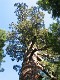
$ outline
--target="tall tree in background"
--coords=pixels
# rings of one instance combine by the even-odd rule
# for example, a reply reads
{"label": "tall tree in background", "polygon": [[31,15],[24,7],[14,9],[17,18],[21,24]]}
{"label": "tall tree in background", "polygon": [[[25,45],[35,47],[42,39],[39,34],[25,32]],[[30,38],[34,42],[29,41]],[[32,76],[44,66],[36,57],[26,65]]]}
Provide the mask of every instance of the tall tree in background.
{"label": "tall tree in background", "polygon": [[50,26],[49,30],[44,27],[44,16],[43,11],[42,13],[38,7],[32,7],[29,9],[27,5],[25,3],[23,4],[17,3],[14,5],[18,7],[17,8],[15,12],[17,17],[18,17],[18,21],[17,24],[12,23],[9,25],[13,27],[9,27],[11,28],[11,32],[8,33],[7,40],[9,41],[9,45],[8,45],[6,50],[8,55],[10,55],[10,56],[13,62],[16,58],[17,62],[21,60],[23,60],[22,64],[22,68],[21,68],[17,65],[16,65],[12,68],[16,69],[17,72],[18,68],[20,68],[19,71],[20,75],[19,73],[19,79],[22,80],[36,80],[44,78],[52,80],[57,80],[58,77],[59,79],[59,75],[60,73],[56,70],[59,70],[60,56],[60,43],[59,45],[60,41],[60,34],[59,32],[60,26],[59,26],[60,24],[54,23]]}
{"label": "tall tree in background", "polygon": [[47,12],[52,13],[52,17],[57,18],[55,17],[59,18],[60,16],[60,0],[38,0],[38,2],[37,2],[39,6],[40,6],[42,10],[49,11]]}
{"label": "tall tree in background", "polygon": [[6,45],[4,44],[6,40],[6,32],[5,31],[0,29],[0,72],[5,70],[2,68],[1,70],[1,64],[3,61],[4,56],[5,57],[3,49],[3,47]]}

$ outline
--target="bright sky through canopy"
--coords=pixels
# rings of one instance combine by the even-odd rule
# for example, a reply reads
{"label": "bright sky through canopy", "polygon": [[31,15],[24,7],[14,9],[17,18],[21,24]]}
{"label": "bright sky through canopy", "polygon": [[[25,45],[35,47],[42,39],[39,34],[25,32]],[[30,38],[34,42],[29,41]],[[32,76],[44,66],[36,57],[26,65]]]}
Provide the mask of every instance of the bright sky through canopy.
{"label": "bright sky through canopy", "polygon": [[[17,2],[22,2],[26,3],[29,7],[34,6],[37,4],[35,3],[39,0],[0,0],[0,29],[3,29],[7,31],[10,23],[13,22],[15,22],[16,24],[17,20],[17,19],[14,13],[15,9],[14,4]],[[14,62],[12,62],[10,58],[7,56],[5,59],[5,61],[7,62],[3,63],[2,67],[6,68],[5,69],[5,70],[2,74],[0,71],[0,80],[19,80],[19,77],[17,72],[13,70],[13,65],[18,63]],[[45,23],[48,27],[50,21],[51,24],[52,21],[49,15],[46,14],[45,21]],[[19,62],[19,64],[20,64],[20,63]]]}
{"label": "bright sky through canopy", "polygon": [[28,7],[36,5],[37,0],[0,0],[0,28],[7,30],[6,29],[8,30],[8,27],[11,22],[16,22],[16,20],[17,22],[16,17],[14,13],[15,9],[14,4],[20,2],[22,3],[23,2],[27,4],[28,5],[30,6]]}
{"label": "bright sky through canopy", "polygon": [[[36,1],[38,0],[0,0],[0,29],[3,29],[7,31],[10,23],[13,22],[15,22],[16,24],[17,20],[17,19],[14,13],[15,9],[14,4],[18,2],[22,2],[20,3],[24,2],[25,3],[30,7],[31,6],[35,6],[36,5]],[[7,57],[4,59],[6,62],[2,64],[2,68],[3,66],[5,70],[4,72],[0,72],[0,80],[19,80],[19,78],[18,73],[14,70],[13,69],[13,65],[19,64],[16,62],[12,62],[9,56],[5,56]],[[19,65],[21,64],[20,62]]]}

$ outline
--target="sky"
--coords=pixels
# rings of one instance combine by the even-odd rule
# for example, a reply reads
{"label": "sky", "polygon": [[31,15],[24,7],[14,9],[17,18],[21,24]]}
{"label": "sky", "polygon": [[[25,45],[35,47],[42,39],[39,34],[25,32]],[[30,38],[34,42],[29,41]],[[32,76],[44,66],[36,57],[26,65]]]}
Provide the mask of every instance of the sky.
{"label": "sky", "polygon": [[[37,0],[0,0],[0,29],[2,29],[7,31],[10,29],[8,28],[10,23],[12,22],[16,23],[17,22],[17,18],[15,14],[14,13],[14,12],[16,8],[14,6],[15,3],[18,2],[22,2],[26,3],[29,7],[37,5],[36,4]],[[20,61],[19,63],[15,62],[17,61],[12,62],[10,57],[8,55],[4,58],[5,62],[6,63],[1,64],[3,65],[1,66],[5,68],[5,71],[4,72],[0,72],[0,80],[14,80],[12,79],[16,80],[20,80],[19,79],[18,73],[14,70],[13,69],[13,65],[18,64],[20,64],[21,65]],[[44,18],[46,26],[48,27],[50,23],[52,23],[51,15],[48,15],[45,11],[45,18]],[[5,50],[5,52],[6,52],[6,51]]]}

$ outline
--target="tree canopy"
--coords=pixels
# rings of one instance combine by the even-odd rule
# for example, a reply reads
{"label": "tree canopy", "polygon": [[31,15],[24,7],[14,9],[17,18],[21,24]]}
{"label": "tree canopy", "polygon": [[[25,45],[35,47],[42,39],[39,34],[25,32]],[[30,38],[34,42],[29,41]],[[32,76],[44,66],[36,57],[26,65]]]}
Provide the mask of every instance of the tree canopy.
{"label": "tree canopy", "polygon": [[[0,29],[0,68],[1,66],[1,62],[3,62],[3,59],[5,56],[3,49],[3,47],[6,45],[4,44],[6,40],[6,32],[5,31]],[[3,67],[2,70],[0,70],[1,71],[3,71]]]}
{"label": "tree canopy", "polygon": [[[20,68],[19,71],[21,78],[20,76],[20,80],[26,80],[30,79],[33,80],[35,79],[36,80],[36,78],[35,78],[37,73],[38,74],[40,75],[40,79],[42,76],[42,78],[46,77],[42,75],[44,74],[41,74],[41,71],[45,74],[51,79],[54,80],[52,79],[57,80],[55,79],[59,78],[58,80],[60,79],[59,77],[60,73],[60,67],[59,69],[60,63],[60,24],[56,23],[51,24],[49,28],[50,29],[46,29],[44,25],[44,16],[43,11],[42,13],[38,7],[34,7],[28,8],[28,7],[25,3],[19,4],[21,3],[16,3],[15,5],[17,8],[15,12],[18,19],[18,20],[17,24],[14,24],[13,21],[10,25],[11,32],[8,32],[7,41],[8,39],[9,43],[6,50],[8,55],[10,55],[10,56],[12,60],[12,61],[17,60],[17,62],[21,60],[23,60],[22,67],[21,69],[18,65],[17,67],[17,65],[12,68],[16,69],[17,72],[18,69],[16,68]],[[37,54],[37,58],[38,64],[34,63],[33,59],[34,54],[35,55]],[[38,67],[36,66],[39,64],[40,69],[38,69]],[[29,70],[31,69],[32,71],[30,71],[31,73],[29,73],[28,69]],[[35,65],[37,68],[37,69],[33,66]],[[38,50],[38,52],[39,53],[34,53],[37,52]],[[33,63],[35,64],[33,65],[32,65]],[[31,68],[31,64],[32,66],[32,68]],[[37,79],[37,80],[39,79],[37,77]],[[36,70],[36,73],[34,73],[35,72]],[[28,66],[27,64],[28,62]],[[34,75],[34,79],[33,78]],[[25,72],[26,71],[28,72]],[[32,72],[33,71],[33,73]]]}
{"label": "tree canopy", "polygon": [[60,15],[60,0],[38,0],[38,2],[37,2],[39,6],[40,6],[42,10],[49,11],[47,12],[52,13],[52,17],[56,18],[57,16],[59,19]]}

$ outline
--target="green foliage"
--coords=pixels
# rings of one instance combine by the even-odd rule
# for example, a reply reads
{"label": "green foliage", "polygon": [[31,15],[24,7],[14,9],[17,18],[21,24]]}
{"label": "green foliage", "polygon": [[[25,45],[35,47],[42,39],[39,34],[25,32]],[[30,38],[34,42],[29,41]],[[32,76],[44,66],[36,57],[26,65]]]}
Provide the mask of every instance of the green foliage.
{"label": "green foliage", "polygon": [[40,6],[42,10],[45,10],[49,12],[50,14],[52,11],[52,17],[60,17],[60,0],[38,0],[38,2],[37,2],[39,6]]}
{"label": "green foliage", "polygon": [[5,46],[4,42],[6,41],[6,35],[5,31],[0,29],[0,61],[2,61],[3,55],[3,47]]}
{"label": "green foliage", "polygon": [[[27,5],[24,3],[24,4],[17,3],[14,5],[18,7],[17,8],[15,12],[18,18],[18,20],[17,24],[11,23],[10,26],[11,32],[8,32],[7,40],[9,41],[9,44],[6,50],[8,55],[10,55],[10,56],[12,59],[13,62],[16,58],[17,61],[22,60],[24,59],[26,50],[30,49],[29,48],[29,45],[31,41],[32,43],[35,42],[34,45],[34,47],[36,47],[38,51],[40,49],[41,51],[41,55],[40,53],[41,57],[45,60],[44,61],[40,61],[40,62],[44,67],[47,71],[48,69],[48,73],[52,75],[52,72],[55,72],[56,74],[57,69],[58,65],[56,64],[58,64],[60,60],[59,56],[60,58],[60,39],[59,41],[60,35],[60,24],[56,23],[51,24],[49,28],[50,29],[46,29],[44,26],[44,16],[43,12],[40,12],[40,9],[37,7],[32,7],[29,9]],[[47,4],[49,3],[47,2],[43,1]],[[57,72],[59,75],[60,73]],[[36,39],[33,38],[36,37]],[[15,66],[14,67],[16,70]],[[60,70],[59,67],[58,69]],[[47,1],[49,0],[45,0]],[[58,62],[57,60],[58,58]]]}
{"label": "green foliage", "polygon": [[[7,53],[11,55],[13,58],[17,58],[16,54],[17,56],[19,53],[24,53],[26,49],[28,49],[29,42],[30,43],[33,39],[35,35],[37,37],[36,44],[37,46],[41,41],[43,41],[38,38],[40,36],[40,32],[43,27],[44,29],[44,21],[43,20],[44,16],[43,12],[41,12],[40,13],[39,8],[35,7],[31,7],[29,10],[28,7],[26,5],[26,4],[21,3],[23,4],[18,3],[14,5],[17,6],[17,10],[15,12],[18,18],[18,24],[16,25],[13,23],[9,25],[14,27],[11,28],[13,28],[11,33],[8,34],[8,38],[9,42],[10,42],[8,47],[7,48]],[[17,40],[19,45],[20,44],[17,48]],[[16,50],[14,50],[17,49],[18,54],[14,52],[16,52]],[[14,47],[16,48],[14,49],[13,50]],[[40,42],[38,42],[39,40]],[[18,48],[19,46],[19,50]],[[12,54],[13,52],[13,56]],[[43,42],[42,43],[43,45]]]}
{"label": "green foliage", "polygon": [[[4,45],[5,46],[4,42],[5,44],[6,38],[6,32],[5,31],[0,29],[0,65],[1,67],[1,62],[3,62],[3,58],[5,57],[3,49]],[[1,71],[5,70],[2,68],[2,70],[0,70]]]}
{"label": "green foliage", "polygon": [[60,35],[60,24],[58,23],[52,23],[54,24],[50,25],[50,29],[52,33],[52,42],[54,50],[58,52],[59,54],[60,52],[60,39],[59,41]]}

